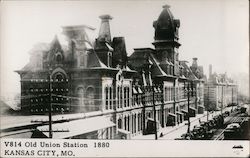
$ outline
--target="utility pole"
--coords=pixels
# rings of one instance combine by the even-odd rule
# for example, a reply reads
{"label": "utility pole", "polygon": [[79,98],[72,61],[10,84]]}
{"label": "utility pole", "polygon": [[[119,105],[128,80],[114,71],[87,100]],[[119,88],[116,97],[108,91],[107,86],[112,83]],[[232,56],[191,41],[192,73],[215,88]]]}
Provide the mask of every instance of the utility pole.
{"label": "utility pole", "polygon": [[190,92],[189,91],[190,87],[189,82],[187,88],[188,102],[188,114],[187,112],[188,120],[188,128],[187,133],[190,133],[190,113],[189,115],[190,109],[189,111],[190,103]]}
{"label": "utility pole", "polygon": [[223,98],[224,100],[223,93],[223,86],[222,84],[222,89],[221,100],[222,98],[221,103],[221,115],[223,111]]}
{"label": "utility pole", "polygon": [[51,78],[52,80],[51,75],[51,71],[49,67],[49,138],[52,138],[52,110],[51,112],[52,108],[52,94],[51,93],[52,89]]}
{"label": "utility pole", "polygon": [[153,109],[154,115],[155,129],[155,140],[159,139],[158,138],[157,133],[157,127],[156,114],[156,109],[155,105],[156,107],[155,102],[155,96],[154,92],[155,94],[154,90],[155,86],[153,85],[151,89],[152,89],[153,93]]}

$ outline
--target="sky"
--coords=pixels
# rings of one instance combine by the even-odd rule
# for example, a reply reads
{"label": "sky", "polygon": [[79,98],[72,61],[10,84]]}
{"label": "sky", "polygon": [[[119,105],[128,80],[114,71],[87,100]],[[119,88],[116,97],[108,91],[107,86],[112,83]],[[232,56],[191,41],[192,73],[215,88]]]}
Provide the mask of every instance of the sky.
{"label": "sky", "polygon": [[51,43],[56,33],[58,35],[61,42],[66,45],[64,38],[61,34],[62,30],[61,26],[74,25],[88,25],[97,29],[91,34],[92,39],[98,35],[100,24],[99,16],[103,14],[110,14],[113,18],[110,23],[112,36],[125,36],[127,51],[129,55],[133,53],[133,48],[148,47],[153,47],[152,43],[154,36],[153,21],[157,19],[162,10],[162,6],[166,4],[171,5],[170,9],[176,19],[180,19],[179,37],[179,41],[182,45],[179,49],[179,60],[187,60],[191,65],[193,56],[198,58],[198,63],[204,67],[205,73],[208,73],[208,65],[213,64],[213,71],[220,73],[226,72],[230,77],[230,74],[245,73],[249,72],[249,35],[248,30],[249,10],[248,0],[154,0],[139,0],[135,1],[129,0],[120,1],[116,0],[90,1],[85,0],[79,1],[38,1],[1,1],[1,23],[0,27],[1,61],[0,70],[1,82],[1,96],[5,96],[11,94],[20,93],[20,76],[13,71],[19,70],[29,62],[29,52],[36,43],[43,42]]}

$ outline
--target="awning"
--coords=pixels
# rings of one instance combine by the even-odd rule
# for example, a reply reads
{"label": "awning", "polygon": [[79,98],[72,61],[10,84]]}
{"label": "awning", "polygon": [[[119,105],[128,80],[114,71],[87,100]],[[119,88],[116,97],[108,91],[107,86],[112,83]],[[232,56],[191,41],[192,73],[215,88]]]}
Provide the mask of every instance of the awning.
{"label": "awning", "polygon": [[155,122],[155,120],[151,118],[147,118],[148,122],[149,121],[160,123],[159,122],[157,119]]}
{"label": "awning", "polygon": [[177,114],[183,115],[183,113],[182,112],[176,111]]}
{"label": "awning", "polygon": [[170,60],[169,63],[170,65],[174,65]]}
{"label": "awning", "polygon": [[188,111],[184,109],[181,109],[182,112],[188,113]]}
{"label": "awning", "polygon": [[133,89],[133,94],[137,94],[138,93],[136,89],[135,88],[134,86]]}
{"label": "awning", "polygon": [[161,92],[161,90],[159,86],[158,88],[158,92]]}
{"label": "awning", "polygon": [[158,90],[155,86],[154,88],[154,92],[157,93],[158,93]]}
{"label": "awning", "polygon": [[132,133],[128,131],[123,129],[117,129],[117,131],[127,135],[127,134],[131,134]]}
{"label": "awning", "polygon": [[[116,125],[107,118],[107,117],[102,116],[98,116],[96,117],[84,119],[81,119],[73,121],[62,123],[53,124],[52,127],[53,130],[68,130],[68,132],[54,132],[53,134],[53,138],[55,138],[62,139],[71,137],[84,134],[102,129],[108,128]],[[50,126],[47,125],[38,127],[36,128],[41,131],[48,131],[49,127]],[[49,137],[49,132],[42,132],[48,137]]]}
{"label": "awning", "polygon": [[172,113],[168,113],[168,116],[176,117],[176,115]]}
{"label": "awning", "polygon": [[1,132],[0,134],[0,138],[31,138],[32,134],[32,130],[28,129],[23,129],[25,130],[21,130],[6,132]]}
{"label": "awning", "polygon": [[199,104],[197,105],[200,107],[205,108],[203,105]]}
{"label": "awning", "polygon": [[140,87],[138,87],[138,93],[143,94],[143,93]]}
{"label": "awning", "polygon": [[189,109],[196,111],[196,108],[193,107],[189,107]]}

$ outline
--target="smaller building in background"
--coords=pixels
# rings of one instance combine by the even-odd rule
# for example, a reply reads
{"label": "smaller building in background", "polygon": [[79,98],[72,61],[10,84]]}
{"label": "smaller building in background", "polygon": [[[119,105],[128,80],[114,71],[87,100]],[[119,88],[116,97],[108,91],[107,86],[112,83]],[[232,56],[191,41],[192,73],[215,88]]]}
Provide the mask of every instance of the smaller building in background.
{"label": "smaller building in background", "polygon": [[206,83],[205,82],[204,97],[204,102],[205,106],[209,111],[214,110],[219,110],[223,109],[228,106],[233,106],[237,104],[237,96],[238,92],[237,83],[230,78],[228,77],[226,73],[222,74],[220,74],[212,73],[212,65],[209,65],[209,77]]}

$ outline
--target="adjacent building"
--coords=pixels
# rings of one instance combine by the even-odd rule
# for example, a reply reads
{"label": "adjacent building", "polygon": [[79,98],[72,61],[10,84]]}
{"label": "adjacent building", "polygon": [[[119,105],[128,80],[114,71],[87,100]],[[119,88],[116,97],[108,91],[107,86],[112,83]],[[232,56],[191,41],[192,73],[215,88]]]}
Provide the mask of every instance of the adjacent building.
{"label": "adjacent building", "polygon": [[206,98],[204,103],[206,108],[210,111],[213,110],[221,110],[228,106],[233,106],[237,104],[237,98],[238,92],[237,83],[228,77],[226,73],[222,74],[217,74],[212,72],[212,65],[209,65],[209,77],[205,85],[204,93],[204,97]]}
{"label": "adjacent building", "polygon": [[[157,20],[152,23],[155,30],[154,40],[153,44],[154,48],[135,48],[130,56],[127,55],[125,37],[111,37],[110,20],[113,18],[109,15],[104,15],[100,16],[101,24],[98,37],[93,41],[90,40],[85,30],[94,30],[94,28],[84,25],[78,26],[63,26],[63,33],[67,39],[68,45],[62,45],[57,37],[49,44],[42,43],[36,46],[30,55],[30,61],[25,67],[18,71],[21,78],[21,109],[31,114],[48,114],[50,107],[53,114],[78,113],[84,113],[84,119],[74,120],[65,123],[53,124],[54,128],[70,128],[66,134],[55,132],[54,138],[85,138],[102,139],[129,138],[139,134],[151,134],[155,128],[155,124],[159,128],[179,124],[188,118],[188,116],[194,117],[198,113],[203,113],[204,109],[204,80],[203,67],[197,64],[197,58],[193,58],[193,62],[190,67],[187,61],[179,60],[179,55],[178,48],[182,45],[178,42],[179,38],[178,30],[180,26],[180,21],[174,18],[170,10],[168,5],[165,5]],[[45,137],[48,135],[44,132],[49,127],[44,126],[37,128],[38,135]]]}

